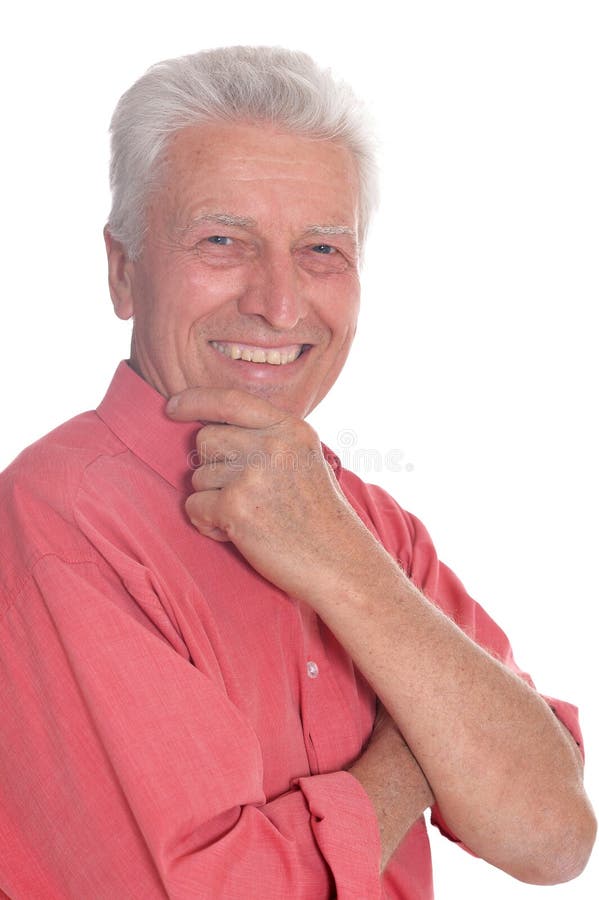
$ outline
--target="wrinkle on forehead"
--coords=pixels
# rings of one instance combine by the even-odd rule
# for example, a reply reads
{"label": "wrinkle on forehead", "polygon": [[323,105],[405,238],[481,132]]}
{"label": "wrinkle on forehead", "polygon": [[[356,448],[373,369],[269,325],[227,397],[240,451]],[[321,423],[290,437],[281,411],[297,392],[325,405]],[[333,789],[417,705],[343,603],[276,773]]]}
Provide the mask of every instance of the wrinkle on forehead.
{"label": "wrinkle on forehead", "polygon": [[[318,175],[328,182],[334,177],[349,183],[349,178],[341,178],[339,167],[332,165],[330,161],[305,159],[301,155],[295,159],[283,159],[275,157],[255,155],[255,156],[229,157],[228,164],[231,180],[242,182],[263,182],[292,181],[303,182],[314,179],[314,169],[318,168]],[[206,159],[200,152],[201,161],[200,165],[210,168],[214,161]]]}
{"label": "wrinkle on forehead", "polygon": [[[333,140],[318,140],[299,134],[277,130],[267,125],[261,126],[250,124],[212,125],[190,126],[179,130],[171,139],[166,159],[184,158],[188,160],[201,161],[202,165],[216,163],[226,154],[228,166],[236,167],[250,164],[267,165],[274,170],[279,167],[296,169],[305,163],[310,166],[316,165],[328,170],[345,168],[349,171],[355,168],[355,159],[347,146]],[[239,146],[240,140],[244,145],[242,150]]]}
{"label": "wrinkle on forehead", "polygon": [[[298,213],[303,206],[303,228],[314,234],[347,234],[355,240],[359,187],[355,160],[348,148],[332,141],[314,141],[295,135],[250,126],[200,127],[180,130],[171,144],[162,185],[163,195],[155,198],[156,203],[165,202],[169,209],[168,217],[185,226],[190,223],[188,217],[194,206],[198,214],[236,214],[247,221],[227,221],[223,218],[211,219],[217,224],[255,228],[254,218],[260,205],[277,203],[278,189],[284,210],[288,210],[290,195],[296,201]],[[237,192],[258,204],[250,209],[235,209]],[[347,200],[356,199],[355,207],[349,210]],[[243,193],[255,188],[255,195]],[[312,197],[314,201],[312,213],[309,208]],[[296,227],[301,229],[301,223],[296,221]]]}

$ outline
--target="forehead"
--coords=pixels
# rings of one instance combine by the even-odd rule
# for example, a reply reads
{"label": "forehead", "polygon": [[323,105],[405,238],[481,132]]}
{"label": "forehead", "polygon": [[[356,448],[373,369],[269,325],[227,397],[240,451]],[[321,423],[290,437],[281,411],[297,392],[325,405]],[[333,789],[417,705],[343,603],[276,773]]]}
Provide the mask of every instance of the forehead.
{"label": "forehead", "polygon": [[312,210],[318,219],[331,218],[331,224],[345,224],[352,229],[356,227],[359,185],[356,163],[352,154],[345,146],[329,140],[319,140],[285,132],[268,125],[242,124],[229,125],[212,124],[182,129],[173,136],[167,151],[163,173],[161,198],[170,208],[172,213],[185,215],[194,206],[206,211],[216,210],[224,203],[227,210],[250,216],[280,212],[308,214]]}

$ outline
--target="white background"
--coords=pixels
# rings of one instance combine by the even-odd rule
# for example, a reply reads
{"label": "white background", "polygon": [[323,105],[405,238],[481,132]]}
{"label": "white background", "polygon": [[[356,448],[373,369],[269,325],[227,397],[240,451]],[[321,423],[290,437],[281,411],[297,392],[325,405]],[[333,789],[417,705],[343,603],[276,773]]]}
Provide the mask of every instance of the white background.
{"label": "white background", "polygon": [[[383,146],[383,204],[371,234],[366,262],[361,329],[351,360],[337,386],[311,419],[325,439],[365,478],[378,481],[427,524],[442,556],[510,635],[517,659],[543,690],[579,703],[588,748],[587,785],[599,804],[599,716],[597,706],[597,427],[597,337],[599,197],[598,163],[599,17],[596,2],[537,0],[490,2],[396,2],[392,14],[382,3],[302,2],[292,7],[280,2],[104,2],[100,4],[22,3],[3,16],[0,59],[2,83],[2,307],[0,349],[3,406],[0,469],[24,446],[62,420],[98,403],[117,362],[127,355],[128,326],[113,318],[108,298],[101,232],[107,213],[107,126],[114,103],[129,84],[156,60],[217,45],[240,43],[280,44],[306,50],[349,80],[372,107]],[[548,890],[520,885],[433,836],[438,900],[458,898],[595,898],[599,884],[597,853],[578,882]],[[393,472],[384,456],[389,452],[404,468]]]}

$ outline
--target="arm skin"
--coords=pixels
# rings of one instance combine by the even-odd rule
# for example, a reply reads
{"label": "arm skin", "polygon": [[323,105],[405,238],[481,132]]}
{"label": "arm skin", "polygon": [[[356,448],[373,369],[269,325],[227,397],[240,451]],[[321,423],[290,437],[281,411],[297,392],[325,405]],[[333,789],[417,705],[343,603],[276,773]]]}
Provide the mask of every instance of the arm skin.
{"label": "arm skin", "polygon": [[428,782],[397,727],[384,708],[380,707],[368,747],[349,771],[360,782],[370,798],[378,819],[382,851],[381,860],[382,873],[393,853],[407,832],[425,810],[434,804],[434,798]]}
{"label": "arm skin", "polygon": [[384,567],[382,563],[368,572],[361,586],[357,571],[352,584],[336,592],[345,594],[345,603],[334,606],[321,604],[316,608],[362,670],[404,734],[433,791],[450,829],[475,853],[523,881],[539,884],[560,883],[578,875],[587,861],[595,835],[595,820],[583,790],[581,761],[576,748],[544,701],[516,676],[474,644],[418,592],[399,571]]}
{"label": "arm skin", "polygon": [[[476,854],[522,881],[540,884],[560,883],[574,877],[583,870],[595,839],[596,821],[583,788],[581,757],[543,699],[514,674],[479,647],[422,595],[351,509],[323,457],[318,438],[308,424],[285,413],[260,398],[240,391],[199,388],[182,392],[166,409],[176,419],[209,422],[198,434],[200,465],[193,476],[194,492],[187,502],[186,511],[197,530],[215,540],[231,540],[256,570],[287,593],[308,602],[345,647],[394,720],[425,777],[450,829]],[[249,464],[259,449],[262,465]],[[280,465],[292,453],[296,465]]]}

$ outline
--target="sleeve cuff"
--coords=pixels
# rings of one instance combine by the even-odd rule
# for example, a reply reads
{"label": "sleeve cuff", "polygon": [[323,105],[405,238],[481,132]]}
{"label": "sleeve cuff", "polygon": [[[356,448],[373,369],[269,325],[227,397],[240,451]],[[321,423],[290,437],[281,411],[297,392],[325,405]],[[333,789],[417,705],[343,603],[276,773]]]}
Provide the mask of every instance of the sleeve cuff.
{"label": "sleeve cuff", "polygon": [[370,799],[361,784],[347,771],[333,773],[299,778],[296,782],[304,796],[310,812],[312,832],[321,852],[332,872],[335,882],[337,900],[362,900],[366,897],[376,900],[383,896],[380,876],[381,848],[378,821]]}

